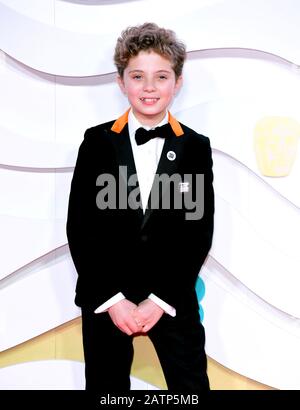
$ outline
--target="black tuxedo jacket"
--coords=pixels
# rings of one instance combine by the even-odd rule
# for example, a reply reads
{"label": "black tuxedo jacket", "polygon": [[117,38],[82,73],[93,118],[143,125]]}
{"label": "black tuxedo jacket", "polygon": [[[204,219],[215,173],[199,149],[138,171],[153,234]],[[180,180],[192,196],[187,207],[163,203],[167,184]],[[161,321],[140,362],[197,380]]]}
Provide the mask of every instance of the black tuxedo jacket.
{"label": "black tuxedo jacket", "polygon": [[[144,215],[141,205],[136,209],[124,205],[124,192],[138,198],[138,186],[127,185],[128,180],[136,171],[128,131],[128,111],[117,120],[102,124],[89,129],[85,133],[84,139],[80,147],[71,185],[67,224],[67,233],[70,250],[78,275],[75,303],[79,306],[94,309],[119,292],[123,293],[128,300],[139,303],[152,293],[176,308],[177,311],[195,301],[195,283],[201,267],[211,246],[213,230],[214,203],[212,161],[209,139],[180,123],[169,113],[169,121],[172,131],[165,142],[156,173],[158,177],[164,174],[170,177],[175,174],[181,177],[183,182],[192,175],[188,185],[166,182],[160,185],[159,194],[154,203],[148,202],[148,208]],[[116,201],[111,201],[108,209],[99,209],[96,199],[101,190],[109,186],[99,186],[99,180],[104,174],[113,176],[116,182]],[[186,218],[186,213],[192,211],[185,206],[184,195],[191,194],[195,197],[195,189],[202,189],[201,199],[204,203],[204,212],[201,219],[191,220]],[[173,193],[179,189],[183,200],[181,209],[175,202]],[[204,174],[204,187],[200,187],[196,179],[197,174]],[[170,199],[170,206],[166,207],[162,201],[169,195]],[[119,199],[123,195],[121,207]]]}

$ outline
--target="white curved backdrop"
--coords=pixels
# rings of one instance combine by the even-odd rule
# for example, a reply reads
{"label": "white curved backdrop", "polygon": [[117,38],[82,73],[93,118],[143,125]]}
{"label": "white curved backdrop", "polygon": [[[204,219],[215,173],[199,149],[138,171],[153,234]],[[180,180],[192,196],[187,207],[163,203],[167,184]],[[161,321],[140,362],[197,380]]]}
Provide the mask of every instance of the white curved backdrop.
{"label": "white curved backdrop", "polygon": [[[184,86],[170,110],[179,120],[210,137],[213,150],[216,202],[215,232],[213,245],[202,273],[207,291],[202,302],[207,338],[207,354],[216,361],[242,375],[279,389],[300,389],[299,371],[300,315],[300,252],[300,163],[298,145],[300,134],[296,126],[293,132],[279,124],[281,118],[300,124],[300,3],[296,0],[243,0],[193,0],[186,2],[166,0],[99,1],[27,0],[0,0],[0,225],[0,350],[4,351],[80,316],[80,311],[73,303],[76,275],[68,251],[65,227],[69,188],[78,148],[87,127],[118,117],[127,107],[127,102],[118,90],[112,58],[115,41],[121,30],[130,25],[151,21],[172,29],[186,42],[189,54],[184,73]],[[55,388],[83,388],[83,367],[74,361],[44,361],[39,364],[18,365],[0,369],[0,388],[27,386],[26,377],[39,369],[45,380],[33,380],[31,387],[54,386],[51,374],[61,374],[61,378],[55,380]],[[268,117],[275,128],[256,131],[259,120]],[[262,170],[257,154],[262,155],[268,174]]]}

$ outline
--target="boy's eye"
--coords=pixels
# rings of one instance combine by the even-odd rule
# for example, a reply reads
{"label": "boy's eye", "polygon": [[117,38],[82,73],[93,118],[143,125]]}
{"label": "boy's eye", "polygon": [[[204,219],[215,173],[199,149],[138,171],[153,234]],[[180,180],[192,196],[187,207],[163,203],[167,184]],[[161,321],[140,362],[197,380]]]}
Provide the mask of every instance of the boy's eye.
{"label": "boy's eye", "polygon": [[132,77],[135,79],[141,79],[142,77],[143,76],[137,74]]}
{"label": "boy's eye", "polygon": [[167,76],[165,75],[161,75],[160,74],[159,79],[167,79]]}

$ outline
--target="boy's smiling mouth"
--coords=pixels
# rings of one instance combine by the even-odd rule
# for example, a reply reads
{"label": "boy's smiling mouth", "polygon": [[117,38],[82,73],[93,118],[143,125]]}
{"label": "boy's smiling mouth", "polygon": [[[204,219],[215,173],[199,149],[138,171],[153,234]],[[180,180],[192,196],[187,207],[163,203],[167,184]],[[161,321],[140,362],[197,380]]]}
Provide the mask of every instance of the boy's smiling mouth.
{"label": "boy's smiling mouth", "polygon": [[160,99],[157,97],[141,97],[140,100],[145,103],[149,103],[151,104],[156,102]]}

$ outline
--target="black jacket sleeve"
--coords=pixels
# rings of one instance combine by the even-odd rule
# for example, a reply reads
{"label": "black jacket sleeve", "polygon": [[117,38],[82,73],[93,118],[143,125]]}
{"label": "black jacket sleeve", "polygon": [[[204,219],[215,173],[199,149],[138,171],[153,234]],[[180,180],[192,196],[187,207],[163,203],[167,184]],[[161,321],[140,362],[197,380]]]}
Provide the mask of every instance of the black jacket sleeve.
{"label": "black jacket sleeve", "polygon": [[[118,287],[118,278],[115,276],[119,269],[115,266],[117,261],[110,258],[109,250],[112,240],[108,235],[109,230],[105,218],[101,219],[101,213],[96,207],[96,181],[97,177],[101,171],[101,163],[107,152],[94,142],[95,133],[90,130],[86,131],[83,142],[80,146],[72,180],[69,201],[67,223],[67,234],[71,256],[78,274],[75,303],[80,306],[88,306],[92,308],[96,308],[120,291]],[[110,274],[113,268],[114,275]]]}

